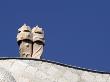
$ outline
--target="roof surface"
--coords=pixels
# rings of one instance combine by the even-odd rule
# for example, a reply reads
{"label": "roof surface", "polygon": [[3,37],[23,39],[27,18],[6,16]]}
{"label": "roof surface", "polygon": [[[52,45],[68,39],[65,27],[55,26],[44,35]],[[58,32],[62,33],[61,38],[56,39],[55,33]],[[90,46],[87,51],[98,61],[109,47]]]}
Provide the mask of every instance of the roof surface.
{"label": "roof surface", "polygon": [[0,82],[2,81],[3,82],[3,80],[7,82],[31,82],[29,81],[34,82],[110,82],[110,73],[108,72],[104,72],[92,70],[87,69],[73,66],[69,65],[63,64],[60,63],[47,60],[36,59],[28,58],[0,58]]}

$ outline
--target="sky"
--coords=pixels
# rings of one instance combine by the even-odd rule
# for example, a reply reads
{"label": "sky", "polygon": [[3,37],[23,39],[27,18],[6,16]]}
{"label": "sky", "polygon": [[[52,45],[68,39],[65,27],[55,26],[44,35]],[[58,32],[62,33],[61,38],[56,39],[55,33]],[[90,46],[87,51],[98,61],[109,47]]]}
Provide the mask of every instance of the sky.
{"label": "sky", "polygon": [[41,26],[45,31],[45,41],[46,41],[44,49],[43,58],[44,59],[58,62],[74,66],[76,66],[90,69],[102,71],[106,71],[110,72],[110,20],[110,1],[108,0],[0,0],[0,57],[19,57],[19,53],[18,48],[19,48],[16,41],[17,29],[20,27],[25,23],[30,26],[33,27],[37,25]]}

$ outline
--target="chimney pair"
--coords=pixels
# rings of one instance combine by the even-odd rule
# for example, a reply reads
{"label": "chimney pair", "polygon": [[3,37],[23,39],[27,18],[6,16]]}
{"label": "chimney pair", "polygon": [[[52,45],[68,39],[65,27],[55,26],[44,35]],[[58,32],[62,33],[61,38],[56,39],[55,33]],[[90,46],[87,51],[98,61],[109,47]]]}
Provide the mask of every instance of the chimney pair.
{"label": "chimney pair", "polygon": [[33,58],[40,59],[43,52],[44,44],[45,43],[44,36],[44,30],[38,26],[34,27],[31,31],[31,28],[25,24],[20,28],[18,29],[17,40],[18,46],[19,44],[19,49],[20,57],[24,57]]}

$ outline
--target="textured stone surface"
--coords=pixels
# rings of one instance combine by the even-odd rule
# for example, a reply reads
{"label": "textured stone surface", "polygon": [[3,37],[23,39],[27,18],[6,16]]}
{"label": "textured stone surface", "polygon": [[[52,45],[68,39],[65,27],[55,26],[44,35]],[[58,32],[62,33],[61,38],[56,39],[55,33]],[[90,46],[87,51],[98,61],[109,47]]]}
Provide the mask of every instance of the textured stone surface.
{"label": "textured stone surface", "polygon": [[19,44],[19,49],[20,57],[24,57],[25,59],[25,57],[29,58],[33,57],[32,58],[40,59],[43,52],[44,44],[45,43],[44,36],[44,30],[41,28],[37,26],[35,27],[31,30],[31,28],[25,24],[20,28],[18,29],[17,40],[18,46]]}
{"label": "textured stone surface", "polygon": [[19,49],[20,57],[31,57],[32,53],[32,39],[31,28],[25,24],[20,28],[18,29],[18,33],[16,39],[17,37],[17,42],[19,46]]}
{"label": "textured stone surface", "polygon": [[32,58],[35,58],[40,59],[43,52],[43,48],[45,43],[44,36],[44,30],[41,28],[37,26],[32,29],[33,41],[33,51]]}
{"label": "textured stone surface", "polygon": [[14,78],[11,74],[10,72],[5,69],[1,67],[0,68],[0,82],[16,82]]}
{"label": "textured stone surface", "polygon": [[0,82],[110,82],[110,75],[109,73],[93,71],[88,70],[75,67],[68,66],[61,64],[55,63],[54,61],[54,63],[42,60],[37,60],[33,59],[35,60],[30,59],[32,60],[24,59],[1,59],[0,62]]}

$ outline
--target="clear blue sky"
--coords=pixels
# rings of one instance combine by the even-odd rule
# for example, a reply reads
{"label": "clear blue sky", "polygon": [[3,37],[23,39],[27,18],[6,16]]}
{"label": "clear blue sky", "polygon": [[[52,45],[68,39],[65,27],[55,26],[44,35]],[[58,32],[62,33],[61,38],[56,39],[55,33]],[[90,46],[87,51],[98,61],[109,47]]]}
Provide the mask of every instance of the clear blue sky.
{"label": "clear blue sky", "polygon": [[45,30],[45,36],[46,42],[44,54],[44,58],[49,60],[56,61],[67,64],[83,67],[87,68],[100,70],[105,71],[110,71],[110,1],[104,0],[52,0],[1,0],[0,3],[0,56],[3,57],[17,57],[19,56],[18,51],[18,47],[16,41],[16,39],[17,29],[25,23],[30,26],[32,27],[38,25],[44,28]]}

